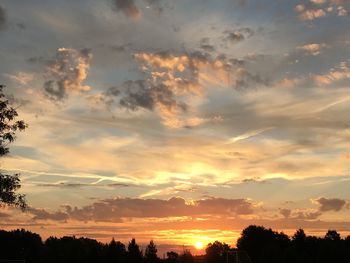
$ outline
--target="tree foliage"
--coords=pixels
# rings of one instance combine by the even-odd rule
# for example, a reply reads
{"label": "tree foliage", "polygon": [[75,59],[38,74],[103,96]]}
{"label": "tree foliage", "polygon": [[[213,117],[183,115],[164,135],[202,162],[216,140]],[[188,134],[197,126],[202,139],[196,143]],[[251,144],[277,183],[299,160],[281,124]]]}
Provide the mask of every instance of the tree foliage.
{"label": "tree foliage", "polygon": [[230,249],[229,245],[216,241],[214,242],[209,244],[208,245],[205,251],[206,251],[206,262],[209,263],[222,263],[226,262],[226,260],[229,254]]}
{"label": "tree foliage", "polygon": [[[9,152],[9,144],[15,140],[17,131],[24,131],[27,126],[23,120],[16,120],[18,116],[17,110],[15,108],[11,107],[10,102],[6,97],[3,90],[4,86],[0,84],[0,157],[6,156]],[[7,174],[0,171],[0,206],[8,205],[18,207],[24,209],[27,207],[24,194],[15,193],[21,186],[19,176],[18,174]]]}
{"label": "tree foliage", "polygon": [[323,237],[307,236],[301,228],[291,238],[281,233],[259,226],[248,226],[242,233],[238,241],[238,250],[224,243],[216,241],[207,246],[205,255],[193,256],[189,250],[184,250],[181,255],[173,251],[166,253],[167,258],[161,259],[157,257],[157,251],[155,243],[151,241],[143,254],[135,239],[130,240],[127,251],[124,244],[113,239],[110,243],[104,244],[90,238],[63,237],[59,238],[50,237],[44,243],[39,235],[24,230],[0,231],[0,261],[7,260],[24,260],[28,263],[135,263],[146,263],[155,258],[161,263],[207,263],[211,262],[246,263],[269,263],[273,262],[284,263],[326,263],[330,262],[343,263],[348,263],[350,256],[350,236],[342,239],[335,230],[331,230]]}
{"label": "tree foliage", "polygon": [[129,243],[128,247],[127,262],[130,263],[142,263],[143,257],[142,252],[140,249],[138,244],[137,244],[135,239],[133,238]]}
{"label": "tree foliage", "polygon": [[157,255],[157,251],[158,251],[155,244],[153,240],[152,239],[146,248],[145,253],[145,257],[146,263],[156,263],[160,260],[159,259]]}

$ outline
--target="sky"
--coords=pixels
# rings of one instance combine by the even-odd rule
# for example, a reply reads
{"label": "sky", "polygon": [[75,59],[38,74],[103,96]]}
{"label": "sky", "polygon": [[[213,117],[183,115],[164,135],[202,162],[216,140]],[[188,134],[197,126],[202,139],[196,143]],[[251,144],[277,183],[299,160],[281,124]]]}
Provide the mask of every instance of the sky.
{"label": "sky", "polygon": [[328,229],[336,229],[344,236],[350,234],[350,117],[349,113],[350,57],[350,0],[222,0],[218,1],[200,0],[100,0],[55,1],[51,0],[0,0],[0,83],[7,85],[6,93],[17,107],[21,119],[27,121],[28,129],[19,135],[10,148],[11,154],[1,160],[1,170],[21,174],[22,187],[20,192],[26,194],[29,208],[24,214],[16,209],[0,208],[0,227],[6,229],[24,228],[39,233],[44,237],[68,235],[91,237],[106,243],[113,238],[126,242],[133,237],[142,245],[152,239],[164,250],[192,247],[196,242],[208,243],[218,240],[234,246],[243,228],[251,224],[263,225],[291,235],[299,228],[304,228],[308,234],[323,236]]}

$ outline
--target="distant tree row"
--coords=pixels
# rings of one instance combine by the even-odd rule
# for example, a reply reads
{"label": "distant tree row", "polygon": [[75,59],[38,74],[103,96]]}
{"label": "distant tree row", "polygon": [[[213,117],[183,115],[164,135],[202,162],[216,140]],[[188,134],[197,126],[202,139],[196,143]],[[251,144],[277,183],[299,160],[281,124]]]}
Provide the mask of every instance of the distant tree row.
{"label": "distant tree row", "polygon": [[[0,230],[0,261],[11,260],[24,260],[28,263],[120,263],[160,263],[160,259],[157,254],[158,250],[152,239],[145,249],[146,250],[142,251],[134,238],[128,243],[127,247],[122,243],[113,239],[108,244],[104,244],[93,239],[70,237],[66,236],[61,238],[50,237],[44,243],[38,234],[23,229],[19,230],[9,231]],[[167,252],[168,258],[164,259],[169,263],[193,263],[192,255],[187,251],[180,255],[175,252]]]}
{"label": "distant tree row", "polygon": [[242,231],[241,236],[237,241],[237,246],[238,250],[244,251],[250,256],[252,263],[327,263],[343,263],[350,262],[350,235],[343,239],[340,236],[335,230],[328,230],[324,237],[307,236],[303,229],[298,229],[291,238],[282,232],[276,232],[271,229],[267,229],[261,226],[252,225],[246,228]]}
{"label": "distant tree row", "polygon": [[297,230],[295,234],[290,238],[282,232],[278,232],[259,226],[252,225],[243,230],[240,237],[237,241],[237,248],[232,248],[227,244],[216,241],[207,245],[204,256],[192,256],[189,250],[179,254],[173,251],[167,252],[165,258],[159,258],[157,254],[157,248],[152,239],[143,252],[134,238],[126,245],[113,239],[110,243],[104,244],[89,238],[64,237],[60,238],[50,237],[44,243],[38,234],[23,230],[6,231],[0,230],[0,261],[9,260],[24,260],[28,263],[247,263],[290,263],[294,262],[301,263],[321,263],[325,262],[346,263],[350,262],[350,236],[342,239],[336,231],[330,229],[324,237],[307,236],[302,229]]}

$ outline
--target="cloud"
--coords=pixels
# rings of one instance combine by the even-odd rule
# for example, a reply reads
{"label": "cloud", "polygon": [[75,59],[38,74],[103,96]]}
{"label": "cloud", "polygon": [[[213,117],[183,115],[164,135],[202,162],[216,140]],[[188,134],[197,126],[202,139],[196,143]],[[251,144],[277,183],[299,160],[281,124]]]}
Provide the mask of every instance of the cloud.
{"label": "cloud", "polygon": [[10,214],[6,213],[0,212],[0,219],[9,218],[10,216]]}
{"label": "cloud", "polygon": [[264,84],[260,77],[249,72],[243,65],[235,63],[235,60],[229,59],[222,55],[221,56],[213,57],[209,54],[196,51],[191,53],[186,53],[175,55],[167,52],[163,53],[139,53],[134,56],[140,62],[142,70],[149,75],[151,80],[171,87],[174,92],[178,95],[193,94],[202,94],[204,86],[211,85],[223,86],[237,88],[242,88],[255,83]]}
{"label": "cloud", "polygon": [[114,3],[116,8],[122,12],[127,16],[135,19],[139,18],[141,14],[139,9],[136,5],[133,0],[113,0]]}
{"label": "cloud", "polygon": [[344,4],[350,4],[350,0],[329,0],[330,3],[335,5]]}
{"label": "cloud", "polygon": [[29,82],[33,80],[34,76],[34,75],[29,73],[23,72],[18,72],[18,73],[11,75],[13,74],[3,74],[11,80],[20,84],[25,85],[29,83]]}
{"label": "cloud", "polygon": [[322,43],[320,44],[314,43],[310,43],[312,44],[306,44],[302,46],[297,47],[297,51],[298,50],[304,51],[315,56],[320,54],[321,50],[322,49],[326,47],[326,45]]}
{"label": "cloud", "polygon": [[322,4],[326,3],[327,0],[310,0],[311,3],[318,5],[322,5]]}
{"label": "cloud", "polygon": [[229,142],[235,143],[236,142],[243,140],[248,139],[250,138],[261,134],[272,129],[274,129],[274,127],[268,127],[266,128],[262,128],[257,130],[251,131],[248,132],[237,136],[230,139]]}
{"label": "cloud", "polygon": [[328,72],[324,74],[319,74],[311,76],[312,80],[314,81],[316,85],[320,86],[329,85],[339,81],[344,80],[350,79],[350,69],[347,62],[341,62],[337,67],[333,68]]}
{"label": "cloud", "polygon": [[282,87],[289,88],[294,87],[313,86],[325,87],[330,85],[335,86],[347,85],[347,83],[350,79],[350,69],[347,62],[341,62],[340,64],[330,69],[329,71],[322,74],[310,74],[306,76],[299,77],[293,78],[284,78],[275,82],[275,87]]}
{"label": "cloud", "polygon": [[226,39],[232,42],[239,42],[244,40],[245,38],[245,37],[242,33],[238,32],[229,32],[226,37]]}
{"label": "cloud", "polygon": [[[137,19],[141,17],[141,12],[140,8],[136,5],[134,0],[113,0],[113,2],[117,10],[123,12],[123,14],[130,18],[135,19]],[[162,12],[164,7],[161,5],[161,1],[159,0],[143,0],[143,1],[146,6],[146,8],[150,8],[155,11],[158,15]]]}
{"label": "cloud", "polygon": [[348,12],[347,11],[344,7],[340,6],[337,8],[337,15],[340,16],[347,16]]}
{"label": "cloud", "polygon": [[319,211],[323,212],[332,211],[339,211],[345,207],[347,202],[346,201],[346,200],[335,198],[331,199],[323,198],[324,197],[316,199],[313,201],[319,205],[320,205],[319,210]]}
{"label": "cloud", "polygon": [[228,30],[224,31],[225,36],[225,40],[229,42],[234,43],[240,42],[254,35],[254,31],[251,28],[247,27],[243,27],[232,31]]}
{"label": "cloud", "polygon": [[214,46],[210,44],[210,39],[206,37],[207,38],[202,38],[200,42],[200,49],[204,50],[206,52],[211,52],[215,51],[215,47]]}
{"label": "cloud", "polygon": [[120,87],[116,88],[109,89],[106,94],[116,95],[121,97],[119,101],[120,106],[132,110],[136,110],[140,108],[152,110],[156,107],[165,114],[167,113],[169,114],[177,112],[186,111],[187,105],[183,102],[177,101],[175,93],[171,86],[162,84],[156,84],[151,81],[147,80],[141,80],[131,81],[131,80],[123,83]]}
{"label": "cloud", "polygon": [[0,30],[4,29],[6,24],[6,13],[3,7],[1,5],[0,8]]}
{"label": "cloud", "polygon": [[161,0],[143,0],[147,6],[151,8],[157,12],[157,14],[160,14],[163,10],[163,6],[161,4]]}
{"label": "cloud", "polygon": [[[298,14],[299,12],[299,19],[302,20],[312,20],[323,17],[327,16],[327,13],[331,13],[341,17],[343,16],[347,16],[347,13],[348,15],[346,8],[342,5],[349,4],[350,2],[347,0],[329,0],[331,1],[323,0],[310,0],[310,3],[307,8],[304,4],[299,4],[294,7],[294,9]],[[326,2],[328,4],[325,6]]]}
{"label": "cloud", "polygon": [[297,214],[293,216],[293,219],[304,220],[314,220],[318,218],[318,217],[322,215],[323,214],[319,211],[300,211],[296,213]]}
{"label": "cloud", "polygon": [[320,211],[312,209],[301,209],[293,210],[286,208],[281,208],[280,207],[279,212],[285,219],[298,220],[314,220],[321,216],[322,214]]}
{"label": "cloud", "polygon": [[286,218],[287,218],[291,215],[292,211],[289,209],[281,209],[279,210],[280,214],[281,214]]}
{"label": "cloud", "polygon": [[305,9],[305,5],[301,4],[299,4],[295,6],[294,9],[296,12],[303,12]]}
{"label": "cloud", "polygon": [[326,16],[326,12],[322,9],[309,9],[311,10],[306,10],[302,12],[299,16],[300,19],[303,20],[313,20],[317,18],[325,17]]}
{"label": "cloud", "polygon": [[198,125],[211,121],[219,120],[216,116],[203,118],[196,116],[189,116],[193,110],[192,100],[203,96],[206,89],[210,87],[232,87],[237,89],[241,89],[257,85],[265,85],[266,83],[258,74],[254,74],[250,72],[245,68],[243,63],[237,63],[237,59],[229,59],[224,56],[213,57],[209,54],[196,51],[191,53],[172,54],[169,52],[149,53],[145,52],[141,53],[136,53],[134,56],[139,65],[140,69],[145,75],[145,79],[133,80],[126,81],[120,85],[110,88],[102,94],[92,96],[88,99],[93,106],[103,102],[108,108],[116,102],[120,107],[135,111],[141,109],[157,112],[166,126],[176,128]]}
{"label": "cloud", "polygon": [[37,209],[31,208],[29,212],[33,214],[35,220],[48,220],[63,221],[69,219],[81,221],[102,221],[119,222],[126,218],[162,218],[171,217],[214,216],[230,216],[251,214],[254,207],[252,203],[245,199],[235,199],[213,198],[196,200],[188,203],[184,198],[174,197],[168,200],[156,199],[122,198],[108,199],[99,201],[81,208],[65,206],[65,212],[60,211],[52,213],[42,209]]}
{"label": "cloud", "polygon": [[60,211],[52,213],[49,212],[43,209],[39,209],[31,207],[31,208],[28,209],[28,212],[33,215],[33,219],[36,220],[46,220],[61,221],[65,221],[68,219],[68,215],[65,213]]}
{"label": "cloud", "polygon": [[92,57],[90,50],[86,49],[79,50],[68,48],[58,48],[55,58],[47,62],[46,72],[45,76],[46,80],[44,84],[44,90],[46,94],[50,99],[58,101],[67,98],[69,94],[78,94],[82,92],[88,91],[91,89],[90,86],[84,85],[82,83],[86,78],[90,65],[90,61]]}
{"label": "cloud", "polygon": [[75,183],[62,182],[58,183],[45,183],[37,184],[36,186],[42,187],[46,187],[65,188],[73,188],[92,187],[127,187],[131,186],[130,184],[118,183],[101,184],[89,183]]}

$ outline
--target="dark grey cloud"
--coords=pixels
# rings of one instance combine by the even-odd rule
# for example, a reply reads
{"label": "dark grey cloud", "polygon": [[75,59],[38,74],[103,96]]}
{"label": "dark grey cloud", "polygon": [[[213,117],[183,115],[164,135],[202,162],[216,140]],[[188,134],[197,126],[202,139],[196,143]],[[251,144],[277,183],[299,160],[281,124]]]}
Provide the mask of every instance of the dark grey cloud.
{"label": "dark grey cloud", "polygon": [[284,216],[285,218],[289,218],[292,212],[290,209],[283,208],[285,209],[279,209],[280,214]]}
{"label": "dark grey cloud", "polygon": [[0,218],[9,218],[10,216],[10,215],[6,213],[0,212]]}
{"label": "dark grey cloud", "polygon": [[131,45],[130,43],[126,44],[112,45],[109,46],[109,48],[113,51],[118,52],[122,52],[120,53],[127,51],[128,49]]}
{"label": "dark grey cloud", "polygon": [[345,207],[347,203],[347,201],[342,199],[335,198],[331,199],[323,198],[324,197],[317,199],[316,198],[315,202],[320,205],[319,209],[321,212],[334,211],[339,211]]}
{"label": "dark grey cloud", "polygon": [[90,61],[92,57],[91,51],[88,49],[74,50],[76,49],[59,48],[57,52],[55,57],[47,62],[46,69],[46,74],[45,76],[46,80],[43,87],[46,94],[49,98],[55,101],[60,101],[68,97],[69,94],[74,93],[79,93],[84,92],[90,90],[90,87],[81,83],[86,79],[88,70],[90,65]]}
{"label": "dark grey cloud", "polygon": [[5,10],[1,5],[0,8],[0,30],[4,29],[6,24],[6,14]]}
{"label": "dark grey cloud", "polygon": [[[144,79],[126,81],[119,85],[110,88],[106,91],[102,93],[89,96],[88,100],[93,109],[100,104],[105,104],[109,110],[113,105],[117,105],[123,108],[134,111],[141,109],[145,109],[151,111],[157,110],[163,120],[168,120],[176,115],[187,112],[192,105],[188,105],[188,97],[197,95],[202,93],[204,88],[200,78],[204,78],[209,81],[209,85],[216,85],[220,83],[236,89],[244,89],[259,85],[267,85],[267,80],[264,80],[259,74],[250,72],[245,66],[244,61],[232,58],[227,58],[225,55],[213,56],[207,53],[198,51],[175,54],[169,52],[147,53],[141,53],[135,54],[135,58],[138,62],[141,70],[145,77]],[[202,40],[205,44],[208,40]]]}
{"label": "dark grey cloud", "polygon": [[171,87],[161,84],[155,84],[149,81],[145,80],[141,80],[131,81],[132,80],[124,82],[120,87],[113,87],[107,90],[106,94],[109,99],[113,100],[117,99],[115,97],[120,97],[117,100],[120,106],[132,110],[137,110],[141,108],[149,110],[153,110],[157,106],[165,107],[169,112],[173,112],[177,110],[186,111],[187,107],[185,103],[178,101],[174,93],[171,89]]}
{"label": "dark grey cloud", "polygon": [[35,56],[31,57],[30,56],[27,60],[26,58],[26,62],[28,62],[30,64],[41,64],[46,62],[44,61],[48,61],[42,56]]}
{"label": "dark grey cloud", "polygon": [[214,46],[210,44],[210,39],[208,38],[202,38],[200,42],[200,44],[199,48],[205,51],[206,52],[211,52],[215,51],[215,47]]}
{"label": "dark grey cloud", "polygon": [[[135,2],[134,0],[113,0],[115,7],[118,11],[120,11],[125,15],[130,18],[136,19],[141,16],[141,11],[139,7]],[[143,0],[143,2],[146,6],[146,8],[149,8],[156,12],[156,14],[160,15],[163,11],[165,6],[163,5],[162,1],[158,0]]]}
{"label": "dark grey cloud", "polygon": [[238,32],[228,32],[226,38],[228,40],[232,42],[239,42],[244,40],[245,38],[245,37],[242,33]]}
{"label": "dark grey cloud", "polygon": [[315,211],[305,212],[299,211],[301,212],[297,212],[296,215],[293,216],[293,219],[304,220],[314,220],[318,218],[318,217],[322,215],[323,214],[319,211]]}
{"label": "dark grey cloud", "polygon": [[23,23],[17,23],[16,25],[19,29],[24,30],[28,29],[27,28],[25,24]]}
{"label": "dark grey cloud", "polygon": [[35,209],[31,208],[29,212],[33,214],[35,220],[50,220],[63,221],[69,219],[84,221],[107,221],[120,222],[124,218],[151,218],[156,217],[160,218],[182,216],[229,216],[251,214],[253,211],[253,206],[247,199],[235,199],[213,198],[197,200],[190,204],[181,198],[175,197],[168,200],[154,199],[125,198],[107,199],[96,202],[90,205],[79,208],[68,206],[64,206],[65,212],[60,211],[52,213],[42,209]]}
{"label": "dark grey cloud", "polygon": [[211,52],[215,51],[215,47],[213,45],[207,44],[202,44],[201,43],[200,48],[207,52]]}
{"label": "dark grey cloud", "polygon": [[53,213],[49,212],[44,209],[41,209],[33,208],[32,207],[28,209],[28,212],[33,215],[33,219],[36,220],[46,220],[61,221],[65,221],[69,218],[67,214],[67,213],[59,211]]}
{"label": "dark grey cloud", "polygon": [[114,3],[116,8],[122,12],[127,16],[133,18],[138,18],[140,15],[140,11],[133,0],[113,0]]}
{"label": "dark grey cloud", "polygon": [[225,36],[224,39],[224,40],[228,42],[235,43],[240,42],[254,35],[254,31],[251,28],[247,27],[243,27],[233,30],[226,30],[223,32]]}

